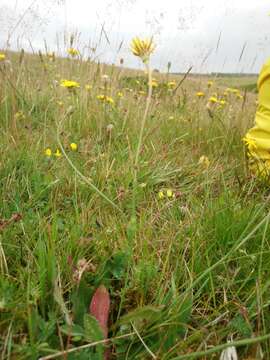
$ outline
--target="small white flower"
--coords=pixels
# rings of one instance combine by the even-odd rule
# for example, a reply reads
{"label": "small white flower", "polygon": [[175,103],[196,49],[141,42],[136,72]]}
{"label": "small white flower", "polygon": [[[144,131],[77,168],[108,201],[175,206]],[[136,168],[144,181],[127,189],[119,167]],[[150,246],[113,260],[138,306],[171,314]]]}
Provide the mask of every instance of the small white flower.
{"label": "small white flower", "polygon": [[231,346],[227,348],[222,351],[220,358],[220,360],[238,360],[237,352],[235,347],[233,346]]}

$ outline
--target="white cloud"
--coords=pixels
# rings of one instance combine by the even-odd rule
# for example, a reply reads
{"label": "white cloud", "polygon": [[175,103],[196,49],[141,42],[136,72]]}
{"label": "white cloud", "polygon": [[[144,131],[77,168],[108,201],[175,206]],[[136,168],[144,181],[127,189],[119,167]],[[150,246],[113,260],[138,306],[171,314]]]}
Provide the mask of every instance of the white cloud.
{"label": "white cloud", "polygon": [[[99,48],[102,61],[114,62],[117,58],[124,57],[127,65],[136,66],[139,62],[129,53],[128,45],[131,38],[136,35],[142,36],[154,34],[158,45],[153,61],[154,67],[165,68],[168,61],[172,62],[174,71],[184,71],[190,64],[194,65],[196,71],[257,71],[264,60],[269,54],[269,40],[268,36],[270,21],[268,14],[270,10],[269,0],[225,0],[206,0],[202,2],[197,0],[133,0],[101,0],[97,1],[73,0],[66,0],[62,6],[56,6],[54,0],[46,1],[36,0],[34,8],[37,19],[34,22],[34,15],[26,14],[25,22],[31,18],[31,28],[19,26],[13,35],[13,43],[20,35],[24,38],[29,37],[36,45],[42,47],[44,37],[51,47],[55,46],[55,33],[77,30],[81,33],[80,38],[81,45],[91,40],[92,46],[99,41],[102,23],[110,42],[109,46],[103,34]],[[6,5],[10,11],[9,23],[15,23],[33,0],[0,0],[0,8]],[[48,24],[41,25],[37,15],[48,20]],[[241,50],[246,42],[246,47],[242,59],[238,62]],[[8,31],[2,33],[0,40],[3,44]],[[116,51],[123,40],[123,46],[119,55]],[[209,57],[202,67],[202,63],[205,56],[210,53]],[[221,32],[221,37],[218,51],[217,42]],[[253,68],[250,67],[257,55],[257,59]]]}

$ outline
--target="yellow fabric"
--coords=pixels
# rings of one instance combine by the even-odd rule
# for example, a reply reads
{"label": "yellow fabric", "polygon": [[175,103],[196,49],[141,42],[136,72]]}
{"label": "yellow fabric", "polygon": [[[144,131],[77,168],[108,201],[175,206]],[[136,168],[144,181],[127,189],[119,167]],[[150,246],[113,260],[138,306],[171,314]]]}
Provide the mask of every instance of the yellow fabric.
{"label": "yellow fabric", "polygon": [[259,175],[268,176],[270,175],[270,58],[263,67],[260,73],[257,84],[259,92],[258,103],[258,107],[256,113],[255,122],[255,126],[248,131],[244,139],[247,146],[249,159],[249,165],[252,171]]}

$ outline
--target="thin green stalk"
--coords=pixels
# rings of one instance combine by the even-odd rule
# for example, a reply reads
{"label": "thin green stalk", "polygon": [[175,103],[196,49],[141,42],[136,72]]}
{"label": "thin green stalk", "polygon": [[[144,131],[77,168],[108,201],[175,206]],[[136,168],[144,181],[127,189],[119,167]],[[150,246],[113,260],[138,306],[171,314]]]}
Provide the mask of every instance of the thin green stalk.
{"label": "thin green stalk", "polygon": [[227,348],[231,347],[235,347],[246,346],[254,344],[265,341],[269,339],[270,339],[270,334],[265,335],[248,339],[244,339],[232,342],[229,342],[225,344],[219,345],[205,351],[203,351],[195,352],[184,355],[182,355],[172,358],[172,360],[182,360],[191,359],[202,358],[205,356],[216,353],[222,351]]}

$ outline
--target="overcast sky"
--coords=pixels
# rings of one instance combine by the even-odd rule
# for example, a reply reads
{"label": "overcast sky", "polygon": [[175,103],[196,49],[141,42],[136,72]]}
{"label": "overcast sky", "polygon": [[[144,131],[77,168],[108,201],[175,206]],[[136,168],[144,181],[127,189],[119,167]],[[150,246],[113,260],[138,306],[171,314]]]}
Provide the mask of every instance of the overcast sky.
{"label": "overcast sky", "polygon": [[[84,53],[96,57],[101,61],[116,63],[123,57],[126,66],[137,67],[141,65],[138,59],[131,55],[129,49],[130,40],[135,36],[154,36],[157,48],[152,60],[153,67],[165,70],[169,60],[172,64],[172,71],[186,71],[191,64],[195,71],[250,72],[258,72],[262,64],[270,55],[270,4],[269,0],[115,0],[0,0],[0,48],[6,48],[7,38],[12,47],[29,49],[31,44],[35,50],[44,49],[44,38],[50,50],[65,52],[64,35],[77,31],[79,34],[76,46]],[[98,45],[96,54],[91,53],[90,48],[94,48]],[[102,25],[105,31],[101,33]]]}

